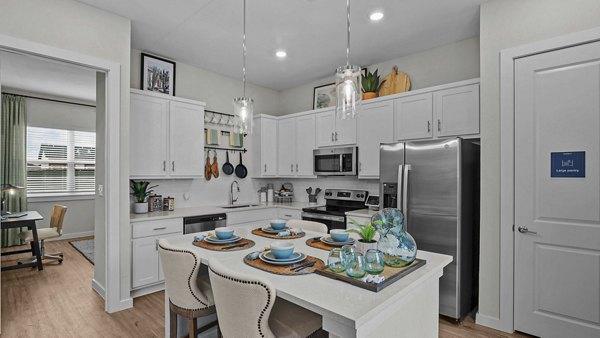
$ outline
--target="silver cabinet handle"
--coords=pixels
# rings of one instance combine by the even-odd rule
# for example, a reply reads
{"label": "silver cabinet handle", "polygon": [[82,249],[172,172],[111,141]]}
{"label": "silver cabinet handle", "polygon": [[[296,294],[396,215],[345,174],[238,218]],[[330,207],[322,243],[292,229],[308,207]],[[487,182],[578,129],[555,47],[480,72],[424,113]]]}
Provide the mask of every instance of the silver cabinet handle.
{"label": "silver cabinet handle", "polygon": [[286,217],[290,217],[290,218],[294,216],[287,214],[283,215]]}
{"label": "silver cabinet handle", "polygon": [[173,160],[172,163],[172,171],[175,171],[175,165]]}
{"label": "silver cabinet handle", "polygon": [[296,172],[298,172],[298,164],[296,164]]}
{"label": "silver cabinet handle", "polygon": [[155,231],[168,229],[165,227],[159,227],[157,228],[152,229]]}
{"label": "silver cabinet handle", "polygon": [[264,164],[264,172],[268,171],[267,170],[267,164]]}
{"label": "silver cabinet handle", "polygon": [[439,133],[441,130],[441,121],[439,118],[437,121],[437,127]]}
{"label": "silver cabinet handle", "polygon": [[163,163],[163,171],[166,171],[166,160],[164,160]]}
{"label": "silver cabinet handle", "polygon": [[362,171],[362,162],[359,162],[359,171]]}
{"label": "silver cabinet handle", "polygon": [[338,141],[338,134],[339,133],[335,132],[335,141]]}
{"label": "silver cabinet handle", "polygon": [[155,241],[155,250],[158,251],[158,245],[159,247],[158,243],[159,241],[157,238]]}
{"label": "silver cabinet handle", "polygon": [[431,121],[427,121],[427,132],[430,133],[431,131]]}
{"label": "silver cabinet handle", "polygon": [[539,234],[537,232],[528,230],[528,228],[523,226],[519,226],[518,229],[519,232],[525,234],[527,233],[535,235]]}
{"label": "silver cabinet handle", "polygon": [[331,136],[331,140],[332,142],[336,140],[334,138],[334,134],[332,131]]}
{"label": "silver cabinet handle", "polygon": [[293,172],[294,168],[293,170],[294,166],[293,163],[292,165],[291,163],[291,172]]}

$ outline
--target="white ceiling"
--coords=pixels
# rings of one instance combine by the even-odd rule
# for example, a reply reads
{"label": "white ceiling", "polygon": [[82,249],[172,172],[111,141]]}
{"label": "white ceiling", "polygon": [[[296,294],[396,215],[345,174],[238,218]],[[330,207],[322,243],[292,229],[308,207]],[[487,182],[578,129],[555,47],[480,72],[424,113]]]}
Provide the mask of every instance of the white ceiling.
{"label": "white ceiling", "polygon": [[[247,0],[247,40],[248,54],[247,63],[248,81],[277,90],[293,87],[333,73],[336,67],[345,64],[346,25],[345,0]],[[242,60],[241,56],[242,0],[78,0],[84,3],[130,18],[132,22],[132,47],[235,78],[241,78]],[[488,0],[353,0],[351,17],[352,31],[351,64],[369,65],[479,35],[479,5]],[[385,18],[377,23],[370,22],[369,15],[375,9],[383,10]],[[273,53],[280,48],[286,49],[288,56],[285,60],[278,60]]]}
{"label": "white ceiling", "polygon": [[95,102],[96,98],[96,72],[92,70],[69,64],[52,60],[29,55],[16,54],[11,52],[4,52],[0,51],[0,64],[2,71],[1,85],[3,90],[10,88],[45,95],[91,102]]}

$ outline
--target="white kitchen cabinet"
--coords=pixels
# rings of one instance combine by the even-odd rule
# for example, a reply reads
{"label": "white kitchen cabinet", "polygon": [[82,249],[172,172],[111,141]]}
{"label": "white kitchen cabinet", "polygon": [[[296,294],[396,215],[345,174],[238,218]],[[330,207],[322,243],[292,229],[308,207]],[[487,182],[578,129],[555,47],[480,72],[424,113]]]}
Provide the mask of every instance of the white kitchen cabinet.
{"label": "white kitchen cabinet", "polygon": [[254,177],[277,177],[277,164],[278,150],[277,143],[278,132],[277,119],[271,116],[261,115],[254,119],[254,131],[252,135],[252,166],[253,170],[251,174]]}
{"label": "white kitchen cabinet", "polygon": [[295,176],[296,152],[296,145],[297,141],[296,136],[296,118],[286,118],[278,121],[278,157],[277,161],[278,165],[278,176],[283,177]]}
{"label": "white kitchen cabinet", "polygon": [[433,93],[425,93],[423,94],[403,97],[394,100],[395,137],[397,141],[415,139],[431,138],[433,135],[433,127],[432,123],[433,113]]}
{"label": "white kitchen cabinet", "polygon": [[314,162],[313,151],[315,148],[315,141],[316,133],[315,129],[316,121],[314,113],[313,114],[305,115],[295,118],[296,122],[296,137],[295,141],[296,153],[296,164],[295,171],[296,177],[315,177],[314,172]]}
{"label": "white kitchen cabinet", "polygon": [[394,105],[392,100],[387,101],[371,103],[363,103],[362,110],[358,118],[358,149],[359,163],[358,174],[359,178],[379,178],[379,152],[381,143],[390,143],[394,142]]}
{"label": "white kitchen cabinet", "polygon": [[131,94],[130,127],[130,178],[194,178],[203,176],[203,163],[204,141],[203,137],[204,125],[204,103],[178,98],[171,98],[159,94],[132,89]]}
{"label": "white kitchen cabinet", "polygon": [[301,214],[301,210],[292,209],[284,208],[278,208],[277,213],[278,211],[278,218],[286,220],[292,220],[290,219],[300,220],[302,219]]}
{"label": "white kitchen cabinet", "polygon": [[462,135],[479,134],[480,113],[479,84],[464,86],[438,91],[434,93],[434,112],[436,120],[435,133],[438,137],[458,136]]}
{"label": "white kitchen cabinet", "polygon": [[356,130],[357,126],[356,119],[349,119],[341,120],[336,118],[335,109],[330,109],[316,114],[317,147],[338,146],[356,144]]}

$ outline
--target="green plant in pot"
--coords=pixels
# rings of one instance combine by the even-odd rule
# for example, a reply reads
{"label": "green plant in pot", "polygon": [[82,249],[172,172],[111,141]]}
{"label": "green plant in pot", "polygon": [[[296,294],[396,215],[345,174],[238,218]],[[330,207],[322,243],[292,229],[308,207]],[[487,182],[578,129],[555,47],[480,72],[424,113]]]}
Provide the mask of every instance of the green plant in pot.
{"label": "green plant in pot", "polygon": [[140,181],[130,180],[131,195],[134,197],[134,205],[133,207],[134,213],[148,213],[148,205],[146,201],[148,196],[152,195],[153,190],[151,190],[159,185],[156,185],[149,187],[150,182],[146,181]]}
{"label": "green plant in pot", "polygon": [[350,229],[346,230],[346,232],[358,234],[361,238],[356,241],[355,245],[358,251],[365,253],[368,249],[377,249],[377,242],[375,239],[375,235],[377,234],[377,230],[371,222],[367,222],[367,223],[363,225],[359,224],[356,220],[350,218],[350,222],[358,229]]}
{"label": "green plant in pot", "polygon": [[363,99],[366,100],[371,99],[377,97],[380,89],[383,84],[387,80],[380,81],[380,77],[377,70],[373,73],[367,72],[366,76],[362,77],[362,83]]}

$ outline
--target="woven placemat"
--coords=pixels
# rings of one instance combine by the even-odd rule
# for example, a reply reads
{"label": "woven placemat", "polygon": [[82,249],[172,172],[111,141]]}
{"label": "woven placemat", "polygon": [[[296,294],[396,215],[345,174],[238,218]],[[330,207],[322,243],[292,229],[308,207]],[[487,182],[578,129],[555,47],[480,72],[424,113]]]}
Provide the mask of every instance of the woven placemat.
{"label": "woven placemat", "polygon": [[340,248],[343,246],[337,246],[329,245],[325,243],[320,240],[321,237],[314,237],[316,238],[311,238],[306,241],[306,243],[308,246],[324,250],[329,251],[334,248]]}
{"label": "woven placemat", "polygon": [[252,234],[259,236],[260,236],[273,239],[294,239],[301,238],[305,236],[305,233],[303,232],[300,234],[292,235],[283,237],[276,234],[267,233],[260,228],[259,228],[252,230]]}
{"label": "woven placemat", "polygon": [[[215,244],[209,243],[205,241],[197,241],[193,242],[193,245],[206,249],[214,251],[238,251],[247,249],[253,247],[255,244],[255,242],[249,239],[243,238],[238,242],[234,243],[222,244]],[[232,247],[234,248],[227,248],[234,245],[238,245],[238,244],[242,246]]]}
{"label": "woven placemat", "polygon": [[[289,265],[273,265],[265,262],[257,258],[253,260],[249,259],[247,255],[244,258],[244,262],[248,265],[261,270],[275,274],[282,275],[304,275],[313,273],[316,270],[322,270],[325,266],[322,260],[312,256],[307,255],[306,259],[300,262]],[[305,268],[297,272],[291,270],[292,268],[300,266],[310,262],[315,262],[314,266]]]}

